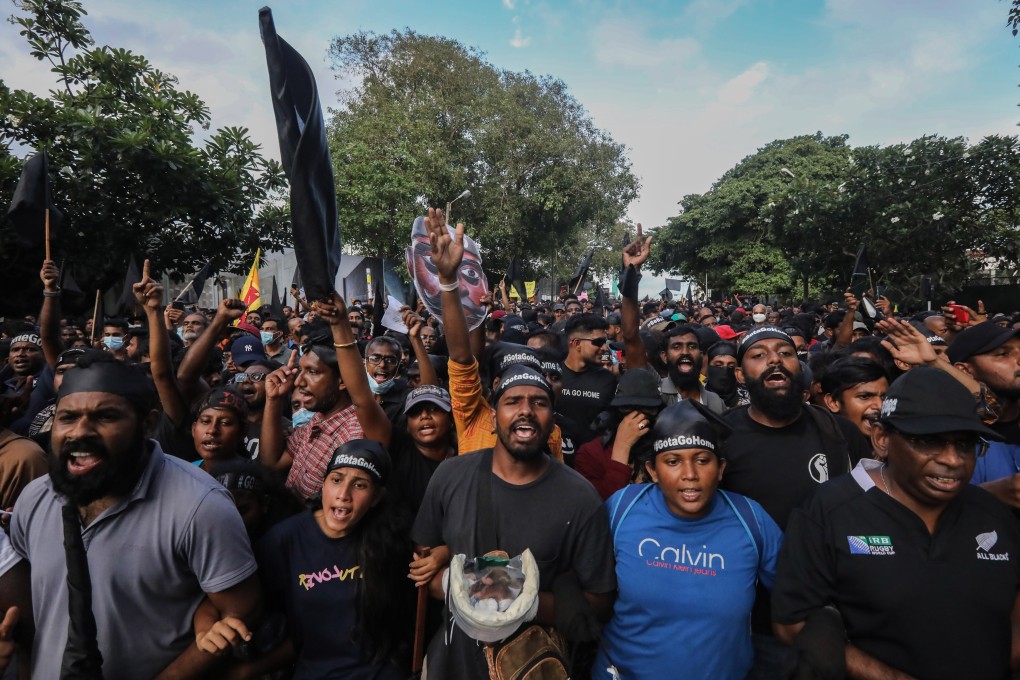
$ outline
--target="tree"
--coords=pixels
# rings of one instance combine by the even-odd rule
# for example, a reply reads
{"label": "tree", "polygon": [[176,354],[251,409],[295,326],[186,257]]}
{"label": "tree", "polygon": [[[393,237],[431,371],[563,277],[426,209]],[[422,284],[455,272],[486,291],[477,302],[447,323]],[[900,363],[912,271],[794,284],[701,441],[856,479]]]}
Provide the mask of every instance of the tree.
{"label": "tree", "polygon": [[[576,243],[604,244],[639,188],[623,148],[595,126],[584,109],[557,79],[501,70],[486,62],[482,53],[447,38],[423,36],[409,30],[382,35],[363,32],[335,39],[330,50],[336,72],[360,79],[360,85],[348,91],[329,125],[330,146],[335,167],[341,227],[346,245],[366,255],[400,257],[409,240],[411,222],[428,205],[443,205],[469,187],[472,195],[454,205],[453,221],[464,221],[482,248],[487,270],[501,273],[516,254],[534,271],[547,273],[551,254]],[[569,255],[557,253],[557,263]]]}
{"label": "tree", "polygon": [[[242,272],[259,246],[267,250],[280,249],[290,241],[284,192],[286,182],[279,164],[262,156],[244,128],[228,127],[213,132],[201,146],[194,145],[195,134],[209,128],[209,110],[195,94],[178,88],[178,78],[155,69],[143,56],[108,46],[97,47],[81,20],[86,13],[77,0],[16,0],[15,5],[24,14],[11,17],[37,59],[50,61],[58,86],[44,98],[22,90],[11,90],[0,80],[0,106],[7,114],[0,121],[0,191],[10,197],[21,167],[10,146],[49,151],[54,200],[67,215],[56,243],[56,256],[67,257],[82,287],[104,289],[121,279],[130,254],[150,258],[155,269],[180,277],[191,275],[212,258],[214,268]],[[5,267],[23,266],[26,281],[36,282],[42,254],[16,252],[9,223],[0,228],[0,256]]]}
{"label": "tree", "polygon": [[[660,270],[708,273],[715,287],[755,293],[747,285],[769,285],[769,293],[808,295],[808,291],[839,291],[848,285],[856,251],[867,244],[874,284],[887,287],[900,302],[919,302],[922,276],[935,275],[939,290],[948,295],[981,268],[984,258],[994,258],[1002,268],[1015,270],[1018,256],[1016,217],[1020,196],[1015,178],[1020,167],[1020,149],[1015,138],[989,137],[970,147],[964,139],[927,135],[907,144],[851,148],[845,136],[825,138],[819,134],[772,142],[727,172],[706,194],[684,197],[681,213],[658,232],[652,261]],[[773,279],[748,278],[748,266],[765,263]],[[773,277],[785,271],[789,277],[785,283]]]}

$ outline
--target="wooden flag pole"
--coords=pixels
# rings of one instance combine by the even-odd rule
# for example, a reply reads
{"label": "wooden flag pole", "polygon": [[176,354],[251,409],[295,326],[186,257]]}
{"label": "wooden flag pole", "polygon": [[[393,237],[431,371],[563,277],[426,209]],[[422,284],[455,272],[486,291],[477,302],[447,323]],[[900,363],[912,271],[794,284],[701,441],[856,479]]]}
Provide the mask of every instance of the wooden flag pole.
{"label": "wooden flag pole", "polygon": [[[422,671],[425,652],[424,646],[425,626],[425,622],[428,600],[428,584],[418,587],[417,606],[413,644],[412,667],[412,672],[416,674]],[[431,552],[431,548],[424,548],[421,553],[421,557],[428,557]]]}
{"label": "wooden flag pole", "polygon": [[194,277],[175,299],[174,302],[179,301],[188,290],[191,289],[194,283]]}
{"label": "wooden flag pole", "polygon": [[50,230],[50,211],[48,207],[45,211],[45,260],[51,260]]}
{"label": "wooden flag pole", "polygon": [[100,292],[97,288],[96,297],[93,316],[92,321],[92,325],[90,337],[90,346],[93,346],[95,341],[95,334],[97,321],[99,302],[100,304]]}

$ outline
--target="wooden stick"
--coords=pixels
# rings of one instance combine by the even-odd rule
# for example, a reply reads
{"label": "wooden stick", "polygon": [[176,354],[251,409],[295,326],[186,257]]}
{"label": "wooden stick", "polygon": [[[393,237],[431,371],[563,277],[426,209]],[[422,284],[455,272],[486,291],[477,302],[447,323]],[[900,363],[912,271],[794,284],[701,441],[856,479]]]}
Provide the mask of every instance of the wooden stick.
{"label": "wooden stick", "polygon": [[[418,588],[417,605],[414,636],[412,663],[412,673],[420,673],[422,670],[425,651],[424,646],[425,622],[428,600],[428,586],[427,584]],[[430,547],[422,549],[422,557],[428,557],[431,551]]]}
{"label": "wooden stick", "polygon": [[194,282],[194,277],[175,299],[174,302],[178,302],[188,290],[193,286]]}
{"label": "wooden stick", "polygon": [[92,327],[90,337],[90,346],[94,345],[99,303],[100,301],[100,292],[97,288],[96,297],[93,317],[92,320]]}
{"label": "wooden stick", "polygon": [[45,260],[51,260],[50,232],[50,211],[47,207],[45,210]]}

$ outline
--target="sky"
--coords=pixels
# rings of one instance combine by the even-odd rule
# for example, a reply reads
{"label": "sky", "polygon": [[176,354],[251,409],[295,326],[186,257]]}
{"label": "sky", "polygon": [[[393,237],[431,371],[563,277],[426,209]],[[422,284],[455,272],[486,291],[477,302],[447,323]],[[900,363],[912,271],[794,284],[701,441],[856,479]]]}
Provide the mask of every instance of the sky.
{"label": "sky", "polygon": [[[630,205],[627,218],[653,228],[666,224],[684,195],[704,192],[728,169],[772,140],[810,133],[849,134],[851,145],[892,144],[931,134],[968,137],[974,143],[987,134],[1017,134],[1020,43],[1005,25],[1008,0],[645,0],[636,3],[593,0],[481,0],[449,2],[410,0],[291,0],[273,7],[277,32],[302,53],[314,69],[324,107],[336,106],[336,90],[351,84],[336,80],[325,55],[331,38],[363,30],[382,33],[407,27],[423,34],[442,35],[481,49],[496,67],[560,78],[600,127],[625,146],[641,185],[640,197]],[[240,125],[249,128],[268,156],[279,157],[257,13],[264,0],[85,0],[87,25],[97,42],[138,52],[200,96],[211,109],[213,126]],[[0,75],[7,85],[44,93],[54,84],[48,66],[32,59],[14,25],[0,22]],[[14,6],[5,0],[2,15],[14,14]]]}

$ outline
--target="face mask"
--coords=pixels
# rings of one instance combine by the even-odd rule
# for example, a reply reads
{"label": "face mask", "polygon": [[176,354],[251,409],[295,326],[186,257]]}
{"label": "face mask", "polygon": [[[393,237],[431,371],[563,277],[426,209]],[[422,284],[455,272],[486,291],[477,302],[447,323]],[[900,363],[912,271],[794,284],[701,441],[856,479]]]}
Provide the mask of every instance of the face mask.
{"label": "face mask", "polygon": [[103,343],[109,350],[113,351],[117,351],[123,348],[125,343],[124,339],[118,337],[108,336],[103,338]]}
{"label": "face mask", "polygon": [[735,392],[736,388],[735,368],[722,366],[708,366],[706,387],[711,391],[723,397],[731,395]]}
{"label": "face mask", "polygon": [[752,318],[755,323],[763,323],[766,319],[766,315],[764,314],[754,314],[753,313]]}
{"label": "face mask", "polygon": [[292,425],[295,429],[311,421],[314,416],[314,413],[303,408],[302,408],[292,414]]}
{"label": "face mask", "polygon": [[268,346],[274,342],[275,334],[274,332],[269,332],[261,331],[260,334],[261,340],[264,346]]}
{"label": "face mask", "polygon": [[395,378],[392,378],[381,383],[377,382],[371,375],[366,372],[366,376],[368,380],[371,391],[376,395],[385,394],[392,388],[395,383]]}
{"label": "face mask", "polygon": [[185,341],[184,333],[182,328],[178,328],[177,330],[177,334],[179,338],[183,341]]}

